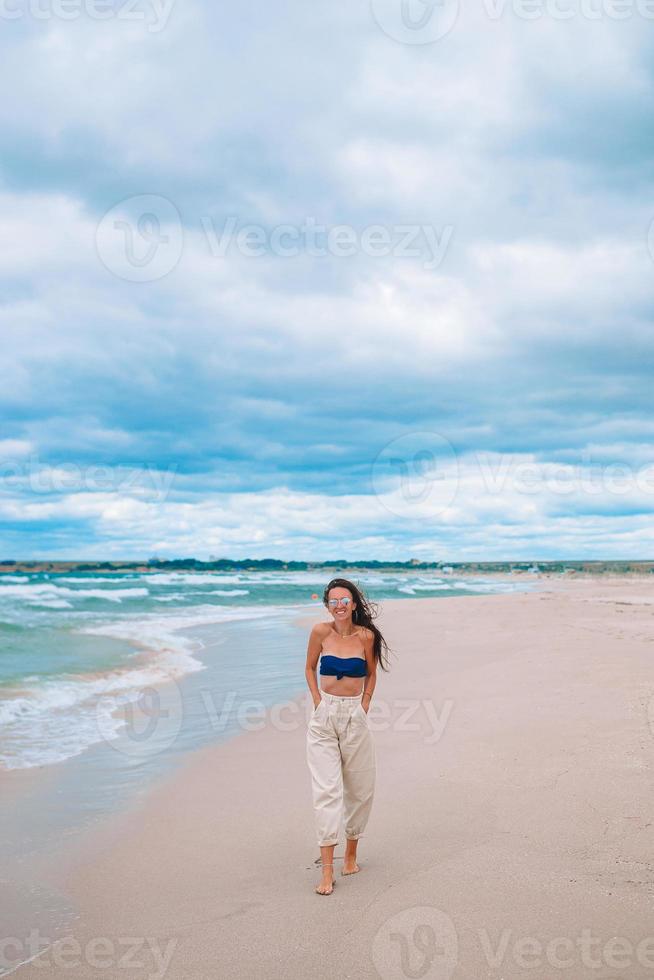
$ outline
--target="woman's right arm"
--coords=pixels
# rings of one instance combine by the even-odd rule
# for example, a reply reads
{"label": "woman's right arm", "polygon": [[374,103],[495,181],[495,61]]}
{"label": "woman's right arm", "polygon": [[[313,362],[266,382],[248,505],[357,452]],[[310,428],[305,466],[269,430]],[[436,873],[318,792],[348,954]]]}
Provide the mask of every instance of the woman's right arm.
{"label": "woman's right arm", "polygon": [[320,703],[321,697],[317,681],[316,673],[318,662],[322,647],[323,631],[323,624],[317,624],[312,628],[308,643],[305,673],[306,678],[313,700],[315,708]]}

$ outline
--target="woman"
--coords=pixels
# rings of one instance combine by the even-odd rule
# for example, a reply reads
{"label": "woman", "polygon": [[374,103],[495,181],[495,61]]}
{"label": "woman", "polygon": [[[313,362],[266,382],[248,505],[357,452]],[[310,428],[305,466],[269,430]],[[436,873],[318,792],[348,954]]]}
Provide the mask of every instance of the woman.
{"label": "woman", "polygon": [[[374,624],[371,606],[357,586],[344,578],[331,579],[324,592],[323,601],[334,621],[315,624],[309,639],[305,674],[314,702],[314,710],[308,723],[306,750],[311,777],[316,831],[321,852],[322,880],[315,890],[320,895],[331,894],[335,880],[333,875],[334,849],[337,843],[342,808],[345,824],[346,848],[341,875],[359,872],[356,857],[358,840],[363,834],[371,809],[374,792],[376,764],[374,744],[367,717],[376,683],[377,663],[387,670],[382,661],[382,645],[388,652],[388,647],[380,631]],[[319,656],[322,690],[317,687],[316,672]]]}

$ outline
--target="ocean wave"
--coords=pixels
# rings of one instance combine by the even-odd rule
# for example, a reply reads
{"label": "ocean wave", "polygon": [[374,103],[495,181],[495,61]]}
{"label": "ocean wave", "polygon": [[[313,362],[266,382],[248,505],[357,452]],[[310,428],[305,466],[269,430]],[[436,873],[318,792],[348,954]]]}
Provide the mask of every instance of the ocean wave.
{"label": "ocean wave", "polygon": [[209,595],[217,595],[225,597],[242,596],[251,594],[249,589],[234,589],[230,590],[218,589],[212,590],[198,590],[191,592],[178,592],[167,595],[159,596],[153,596],[154,601],[165,602],[174,600],[185,600],[194,599],[198,596]]}
{"label": "ocean wave", "polygon": [[100,583],[110,583],[133,582],[139,581],[141,577],[137,572],[130,575],[118,575],[110,577],[104,577],[92,575],[86,576],[57,576],[57,581],[77,584]]}
{"label": "ocean wave", "polygon": [[242,580],[241,575],[226,575],[218,572],[214,573],[174,572],[168,573],[153,572],[149,573],[142,573],[141,580],[156,586],[160,585],[207,584],[241,584]]}
{"label": "ocean wave", "polygon": [[226,597],[247,595],[250,594],[250,590],[246,589],[220,590],[213,590],[210,594],[218,595]]}
{"label": "ocean wave", "polygon": [[154,602],[165,603],[174,601],[181,602],[194,598],[199,595],[217,595],[225,597],[241,596],[250,594],[250,590],[246,589],[220,590],[208,590],[196,591],[192,593],[184,593],[178,592],[166,595],[156,596],[152,596]]}
{"label": "ocean wave", "polygon": [[129,643],[136,649],[127,665],[102,673],[66,674],[37,683],[23,682],[21,688],[3,686],[0,707],[0,767],[15,769],[54,764],[81,754],[93,744],[119,739],[126,724],[116,713],[119,708],[138,699],[144,688],[175,680],[207,668],[194,654],[201,646],[200,642],[179,633],[183,630],[215,623],[280,616],[287,617],[296,607],[283,609],[277,606],[235,607],[202,604],[184,612],[178,610],[141,615],[89,625],[74,630],[78,634],[112,637]]}
{"label": "ocean wave", "polygon": [[463,589],[468,591],[484,593],[496,593],[529,591],[533,588],[533,584],[529,582],[514,582],[471,580],[467,581],[452,581],[452,587]]}
{"label": "ocean wave", "polygon": [[73,589],[56,585],[51,582],[46,583],[33,583],[21,585],[4,585],[0,583],[0,601],[5,598],[18,599],[23,600],[29,604],[54,608],[65,608],[71,605],[70,600],[78,600],[99,599],[119,603],[126,598],[141,598],[149,596],[149,590],[143,587],[111,589]]}
{"label": "ocean wave", "polygon": [[31,601],[31,605],[37,605],[41,607],[57,609],[73,608],[73,604],[70,602],[62,598],[57,598],[55,597],[50,599],[46,598],[41,598],[37,601]]}
{"label": "ocean wave", "polygon": [[418,591],[450,591],[453,585],[446,583],[435,583],[431,584],[421,583],[411,583],[413,584],[398,587],[398,592],[410,593],[414,593]]}
{"label": "ocean wave", "polygon": [[193,655],[197,645],[183,637],[173,637],[167,631],[149,631],[148,636],[139,633],[141,663],[94,674],[65,674],[38,684],[25,683],[21,688],[3,689],[3,700],[0,704],[0,731],[2,738],[0,765],[7,769],[16,769],[57,763],[78,755],[94,744],[119,738],[125,723],[116,713],[117,709],[137,700],[144,689],[171,682],[185,675],[205,669],[205,665]]}
{"label": "ocean wave", "polygon": [[[326,573],[308,570],[286,571],[271,571],[232,573],[218,572],[160,572],[142,573],[142,579],[153,585],[198,585],[211,583],[221,585],[253,585],[266,586],[309,585],[315,588],[325,585],[333,576],[332,572]],[[378,574],[364,575],[356,574],[349,576],[365,582],[365,586],[382,585],[388,584],[396,579],[401,580],[397,576],[391,575],[385,577]]]}
{"label": "ocean wave", "polygon": [[62,675],[59,679],[46,681],[32,687],[24,687],[12,697],[11,692],[3,689],[3,700],[0,704],[0,727],[26,717],[34,718],[58,710],[70,710],[98,696],[133,691],[137,693],[145,687],[203,669],[205,665],[194,658],[188,650],[184,650],[180,643],[176,650],[168,650],[158,653],[146,667],[118,669],[103,674],[89,675]]}
{"label": "ocean wave", "polygon": [[286,618],[297,606],[260,605],[256,606],[236,606],[212,605],[207,603],[180,610],[173,610],[169,613],[163,610],[150,614],[142,614],[132,619],[126,618],[79,628],[77,632],[82,634],[107,636],[139,643],[143,640],[147,643],[151,638],[188,629],[225,622],[280,616]]}

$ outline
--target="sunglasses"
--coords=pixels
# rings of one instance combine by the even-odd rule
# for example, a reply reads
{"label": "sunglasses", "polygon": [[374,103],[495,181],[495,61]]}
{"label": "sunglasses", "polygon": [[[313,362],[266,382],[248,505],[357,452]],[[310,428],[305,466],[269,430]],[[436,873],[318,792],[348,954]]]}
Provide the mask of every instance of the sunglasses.
{"label": "sunglasses", "polygon": [[339,603],[342,603],[346,608],[352,603],[352,599],[349,597],[342,597],[338,599],[328,599],[328,605],[330,608],[334,608],[338,607]]}

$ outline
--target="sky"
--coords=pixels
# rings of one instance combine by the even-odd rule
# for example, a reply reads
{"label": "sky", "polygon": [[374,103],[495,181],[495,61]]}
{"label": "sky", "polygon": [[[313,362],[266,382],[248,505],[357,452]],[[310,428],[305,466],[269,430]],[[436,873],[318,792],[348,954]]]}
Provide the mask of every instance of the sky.
{"label": "sky", "polygon": [[653,0],[393,0],[216,4],[201,0],[5,0],[0,5],[0,316],[1,320],[0,551],[1,558],[140,559],[151,557],[436,560],[654,559],[654,415],[652,406],[654,231]]}

